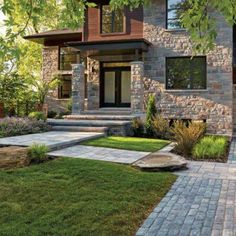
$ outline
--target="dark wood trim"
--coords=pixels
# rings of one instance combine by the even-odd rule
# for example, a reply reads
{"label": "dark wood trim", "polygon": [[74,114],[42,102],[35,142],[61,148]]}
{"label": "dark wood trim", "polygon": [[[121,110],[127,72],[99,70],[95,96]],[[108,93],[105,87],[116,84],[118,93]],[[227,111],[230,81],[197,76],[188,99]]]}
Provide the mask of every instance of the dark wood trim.
{"label": "dark wood trim", "polygon": [[152,44],[144,39],[131,39],[129,40],[116,40],[104,41],[76,42],[70,42],[66,43],[66,45],[77,48],[78,49],[82,51],[97,50],[122,50],[135,49],[139,49],[143,51],[148,51],[148,47]]}

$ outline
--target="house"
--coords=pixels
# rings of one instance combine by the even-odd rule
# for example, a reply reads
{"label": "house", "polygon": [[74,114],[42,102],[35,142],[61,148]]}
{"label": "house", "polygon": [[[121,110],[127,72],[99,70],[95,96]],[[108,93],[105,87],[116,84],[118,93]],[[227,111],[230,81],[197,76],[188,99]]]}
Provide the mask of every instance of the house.
{"label": "house", "polygon": [[204,120],[207,124],[208,132],[232,135],[234,124],[236,128],[234,99],[236,99],[235,87],[236,81],[236,71],[234,67],[236,63],[233,59],[233,48],[236,49],[236,28],[231,27],[226,23],[221,15],[214,12],[209,12],[217,16],[217,29],[218,35],[215,49],[206,55],[198,55],[193,57],[190,38],[184,29],[180,26],[177,13],[179,0],[154,0],[150,5],[138,8],[132,11],[128,9],[112,11],[108,0],[98,1],[93,0],[98,4],[95,8],[87,8],[84,26],[76,31],[66,30],[54,30],[24,37],[44,45],[43,54],[43,79],[48,80],[58,74],[63,83],[51,95],[48,101],[49,110],[60,109],[67,103],[69,98],[73,95],[73,115],[105,108],[130,109],[132,114],[144,113],[148,95],[152,93],[156,95],[157,106],[163,116],[174,119]]}

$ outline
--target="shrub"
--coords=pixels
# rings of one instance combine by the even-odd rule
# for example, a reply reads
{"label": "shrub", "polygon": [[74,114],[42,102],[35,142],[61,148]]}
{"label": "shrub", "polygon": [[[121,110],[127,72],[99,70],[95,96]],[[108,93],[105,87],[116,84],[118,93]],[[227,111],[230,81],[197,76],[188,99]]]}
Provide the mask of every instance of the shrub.
{"label": "shrub", "polygon": [[68,112],[70,112],[71,114],[72,110],[72,99],[70,99],[67,104],[67,108]]}
{"label": "shrub", "polygon": [[48,111],[48,118],[55,118],[57,114],[57,112],[53,111]]}
{"label": "shrub", "polygon": [[182,155],[187,157],[191,155],[193,147],[194,147],[196,143],[197,143],[204,133],[206,127],[204,123],[196,122],[188,122],[188,124],[187,124],[182,121],[175,121],[173,126],[170,130],[173,135],[173,139],[176,143],[175,148],[176,152]]}
{"label": "shrub", "polygon": [[46,161],[48,158],[47,153],[49,150],[49,149],[46,145],[42,144],[35,144],[31,145],[28,149],[28,150],[27,154],[29,158],[31,163],[38,163]]}
{"label": "shrub", "polygon": [[8,118],[0,119],[0,136],[2,137],[6,137],[20,135],[28,134],[32,133],[45,132],[50,130],[50,126],[45,122],[41,120],[39,120],[26,118],[6,117]]}
{"label": "shrub", "polygon": [[44,113],[43,112],[39,112],[38,111],[34,112],[31,112],[28,116],[29,118],[34,119],[46,121],[46,117]]}
{"label": "shrub", "polygon": [[143,137],[144,133],[144,125],[141,119],[139,118],[134,118],[132,121],[132,128],[134,133],[134,137]]}
{"label": "shrub", "polygon": [[63,112],[58,113],[55,117],[55,119],[63,119],[64,116],[69,115],[72,113],[69,111],[65,111]]}
{"label": "shrub", "polygon": [[152,128],[154,133],[157,138],[168,139],[169,135],[169,121],[166,119],[162,117],[164,116],[160,115],[155,115],[153,118],[152,124]]}
{"label": "shrub", "polygon": [[229,139],[225,137],[215,136],[208,136],[204,137],[197,143],[193,149],[192,153],[195,158],[198,159],[216,159],[224,157],[226,155],[228,140]]}
{"label": "shrub", "polygon": [[153,132],[152,125],[153,117],[156,115],[157,111],[155,101],[155,97],[154,95],[150,95],[148,101],[147,109],[146,114],[146,120],[145,124],[146,134],[149,136],[153,136]]}

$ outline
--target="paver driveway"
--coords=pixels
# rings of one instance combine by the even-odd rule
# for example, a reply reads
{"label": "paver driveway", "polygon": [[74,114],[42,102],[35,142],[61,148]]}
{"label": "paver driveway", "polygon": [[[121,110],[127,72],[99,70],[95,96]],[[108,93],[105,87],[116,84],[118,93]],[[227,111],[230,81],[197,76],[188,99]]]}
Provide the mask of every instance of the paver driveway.
{"label": "paver driveway", "polygon": [[235,161],[236,150],[235,139],[231,147],[229,160],[228,163],[189,162],[189,170],[178,172],[176,173],[179,177],[171,189],[149,216],[136,234],[138,236],[167,236],[225,236],[236,236],[236,166]]}

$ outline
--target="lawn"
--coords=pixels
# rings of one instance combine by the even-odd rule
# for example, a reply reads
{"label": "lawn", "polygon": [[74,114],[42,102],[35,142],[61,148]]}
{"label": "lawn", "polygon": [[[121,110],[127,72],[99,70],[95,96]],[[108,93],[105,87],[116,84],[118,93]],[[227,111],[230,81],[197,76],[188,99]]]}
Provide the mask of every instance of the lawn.
{"label": "lawn", "polygon": [[0,235],[22,236],[29,235],[45,235],[70,236],[79,235],[83,236],[92,235],[117,235],[121,236],[133,235],[139,226],[169,189],[175,180],[175,176],[169,173],[144,173],[129,166],[88,160],[65,158],[60,158],[50,162],[21,169],[6,171],[0,171]]}
{"label": "lawn", "polygon": [[80,144],[91,146],[104,147],[121,149],[138,151],[151,152],[157,151],[169,144],[170,142],[166,140],[154,139],[140,138],[128,137],[124,137],[108,136],[110,137],[101,138],[93,140],[86,141]]}

